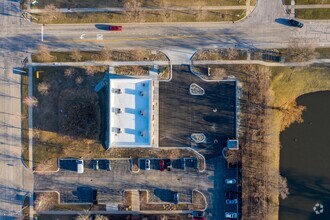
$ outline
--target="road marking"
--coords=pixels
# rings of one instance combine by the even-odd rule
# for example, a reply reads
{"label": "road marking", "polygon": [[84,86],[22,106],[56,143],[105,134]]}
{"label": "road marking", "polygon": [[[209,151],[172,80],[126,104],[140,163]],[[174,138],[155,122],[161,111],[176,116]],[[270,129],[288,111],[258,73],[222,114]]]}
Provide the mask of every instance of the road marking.
{"label": "road marking", "polygon": [[87,34],[81,34],[80,39],[84,39],[84,36]]}
{"label": "road marking", "polygon": [[44,26],[41,26],[41,41],[44,41],[44,35],[43,37],[44,33]]}

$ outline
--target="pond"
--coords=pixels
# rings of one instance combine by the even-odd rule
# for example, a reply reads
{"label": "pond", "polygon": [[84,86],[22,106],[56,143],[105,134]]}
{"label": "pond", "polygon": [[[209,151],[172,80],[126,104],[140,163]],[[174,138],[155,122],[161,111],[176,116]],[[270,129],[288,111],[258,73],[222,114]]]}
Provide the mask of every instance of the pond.
{"label": "pond", "polygon": [[[287,178],[290,195],[284,200],[280,200],[280,207],[279,220],[329,220],[330,218],[330,92],[318,92],[301,96],[297,100],[298,104],[306,106],[306,110],[303,115],[304,122],[300,124],[294,123],[282,133],[280,137],[282,146],[280,158],[280,166],[281,174]],[[321,214],[316,214],[318,212]]]}

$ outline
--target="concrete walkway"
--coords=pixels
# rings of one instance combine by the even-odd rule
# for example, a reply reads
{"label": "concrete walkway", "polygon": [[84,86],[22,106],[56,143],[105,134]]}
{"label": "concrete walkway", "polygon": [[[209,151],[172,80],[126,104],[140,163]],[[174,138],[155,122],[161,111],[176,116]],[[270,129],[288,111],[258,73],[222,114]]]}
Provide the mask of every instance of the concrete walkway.
{"label": "concrete walkway", "polygon": [[[105,8],[62,8],[58,9],[58,12],[64,13],[83,12],[121,12],[125,11],[125,8],[121,7],[109,7]],[[239,5],[237,6],[206,6],[202,7],[202,10],[242,10],[247,9],[247,6],[251,12],[254,7],[255,6]],[[171,7],[167,8],[170,10],[177,11],[198,10],[201,10],[199,9],[201,8],[192,6],[188,8],[186,7]],[[44,9],[28,9],[27,11],[31,13],[48,13],[48,11]],[[142,7],[141,10],[148,11],[156,11],[163,10],[163,8],[147,7]]]}
{"label": "concrete walkway", "polygon": [[[171,62],[172,65],[190,65],[190,64],[197,65],[215,65],[219,64],[228,65],[234,64],[232,65],[249,64],[255,64],[267,66],[305,66],[313,64],[321,64],[330,63],[330,59],[315,59],[305,62],[282,62],[284,63],[276,62],[269,62],[258,60],[253,60],[249,59],[245,60],[207,60],[191,61],[190,58],[188,64],[188,60],[181,60],[184,62]],[[133,66],[164,65],[169,65],[169,61],[121,61],[123,62],[115,61],[101,61],[99,62],[66,62],[52,63],[48,62],[42,63],[30,63],[26,65],[30,67],[33,66],[102,66],[106,65],[117,66]]]}
{"label": "concrete walkway", "polygon": [[299,9],[309,9],[324,8],[330,8],[330,4],[315,4],[311,5],[288,5],[286,6],[290,9],[292,8]]}
{"label": "concrete walkway", "polygon": [[268,62],[257,60],[213,60],[197,61],[193,61],[193,65],[215,65],[219,64],[219,65],[223,64],[225,65],[232,64],[236,65],[243,64],[257,64],[267,66],[286,66],[290,67],[299,66],[307,66],[313,64],[319,64],[330,63],[330,59],[316,59],[305,62],[286,62],[282,63],[274,62]]}

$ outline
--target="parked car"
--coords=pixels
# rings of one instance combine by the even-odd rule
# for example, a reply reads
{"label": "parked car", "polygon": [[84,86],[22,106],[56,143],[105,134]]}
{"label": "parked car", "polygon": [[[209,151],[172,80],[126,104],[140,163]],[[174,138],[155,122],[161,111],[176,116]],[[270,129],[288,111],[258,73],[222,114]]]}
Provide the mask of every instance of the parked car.
{"label": "parked car", "polygon": [[225,212],[225,217],[228,218],[237,218],[238,216],[236,212]]}
{"label": "parked car", "polygon": [[114,26],[110,25],[106,28],[110,31],[122,31],[122,26]]}
{"label": "parked car", "polygon": [[150,161],[151,160],[147,159],[145,161],[145,170],[150,170]]}
{"label": "parked car", "polygon": [[99,168],[99,161],[97,160],[93,160],[93,168],[94,170],[98,170]]}
{"label": "parked car", "polygon": [[82,159],[78,159],[77,161],[76,159],[77,167],[77,171],[79,174],[84,173],[84,161]]}
{"label": "parked car", "polygon": [[184,169],[185,167],[185,159],[183,158],[180,159],[181,165],[181,169]]}
{"label": "parked car", "polygon": [[171,171],[171,167],[172,169],[171,164],[171,160],[170,159],[166,159],[164,160],[165,164],[165,169],[167,169],[167,171]]}
{"label": "parked car", "polygon": [[106,162],[106,167],[107,171],[111,171],[111,167],[110,160],[106,160],[105,164]]}
{"label": "parked car", "polygon": [[226,199],[226,204],[230,205],[233,204],[237,204],[238,203],[238,199]]}
{"label": "parked car", "polygon": [[165,163],[163,159],[159,160],[159,163],[160,171],[164,171],[165,167]]}
{"label": "parked car", "polygon": [[174,204],[178,204],[179,198],[179,194],[178,193],[174,193],[174,197],[173,200]]}
{"label": "parked car", "polygon": [[225,197],[229,199],[233,199],[235,196],[235,192],[231,191],[227,192],[225,192]]}
{"label": "parked car", "polygon": [[225,179],[225,183],[228,184],[236,184],[236,179]]}
{"label": "parked car", "polygon": [[204,217],[205,216],[205,212],[201,211],[193,211],[192,214],[193,217],[198,217],[196,218],[200,217]]}
{"label": "parked car", "polygon": [[304,26],[303,23],[300,22],[296,20],[292,19],[290,19],[289,22],[291,25],[297,27],[302,28]]}

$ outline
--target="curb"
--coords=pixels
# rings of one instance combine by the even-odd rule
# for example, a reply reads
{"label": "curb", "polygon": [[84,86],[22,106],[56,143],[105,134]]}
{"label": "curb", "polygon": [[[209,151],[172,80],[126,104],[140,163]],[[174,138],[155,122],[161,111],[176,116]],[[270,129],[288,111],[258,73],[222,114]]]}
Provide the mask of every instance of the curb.
{"label": "curb", "polygon": [[[200,191],[196,189],[193,189],[192,192],[196,191],[196,192],[200,193],[203,197],[205,201],[205,208],[203,209],[201,209],[201,211],[205,211],[207,209],[208,205],[207,200],[204,194]],[[193,203],[194,205],[194,201],[192,201]]]}

